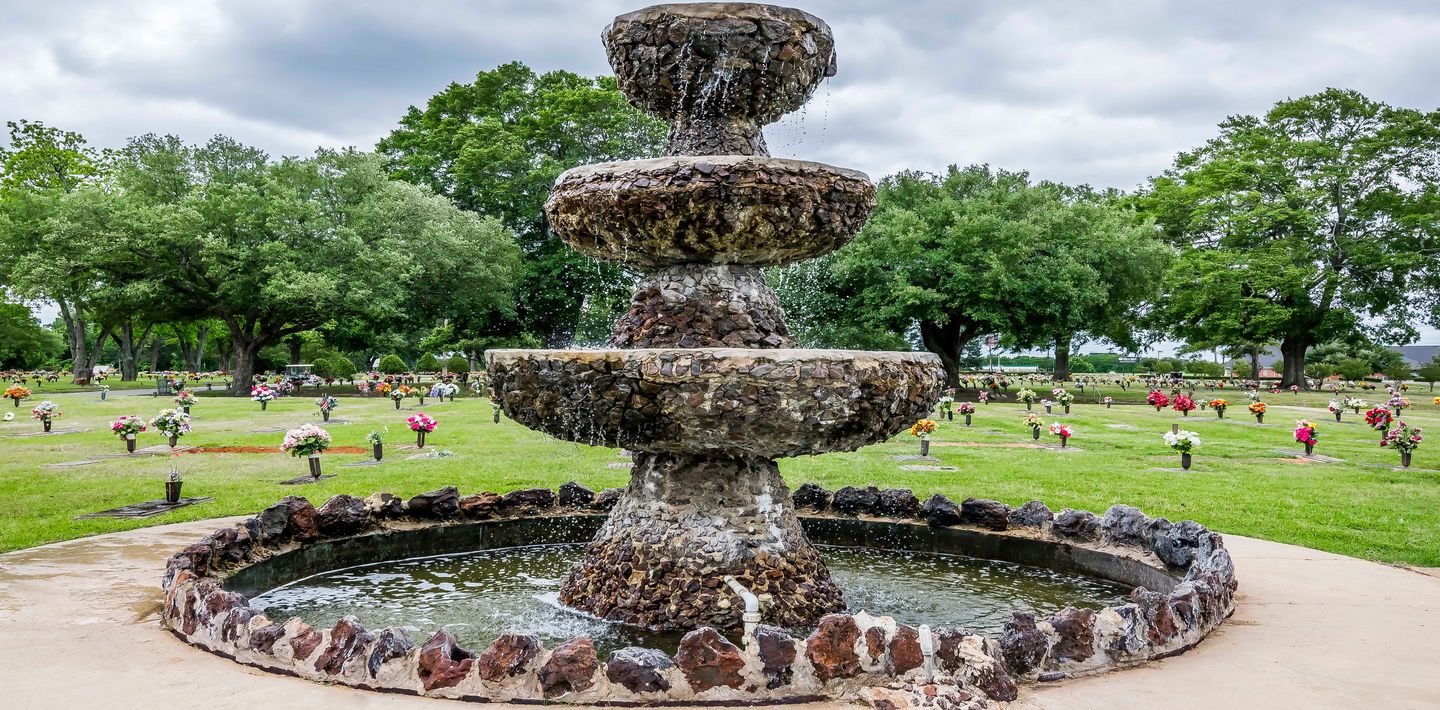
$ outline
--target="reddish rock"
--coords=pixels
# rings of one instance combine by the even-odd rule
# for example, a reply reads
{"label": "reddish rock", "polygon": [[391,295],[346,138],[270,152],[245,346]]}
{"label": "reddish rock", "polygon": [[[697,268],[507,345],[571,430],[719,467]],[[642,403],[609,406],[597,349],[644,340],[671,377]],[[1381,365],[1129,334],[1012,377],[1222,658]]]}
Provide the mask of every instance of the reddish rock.
{"label": "reddish rock", "polygon": [[1012,673],[1023,675],[1038,667],[1043,660],[1049,646],[1048,639],[1043,632],[1039,631],[1033,614],[1026,612],[1015,612],[1010,621],[1005,624],[1004,632],[999,640],[1003,660]]}
{"label": "reddish rock", "polygon": [[613,652],[607,664],[606,676],[609,681],[620,685],[633,693],[658,692],[668,690],[670,685],[663,672],[667,669],[674,667],[674,663],[663,652],[653,649],[629,647]]}
{"label": "reddish rock", "polygon": [[535,635],[506,632],[494,641],[478,658],[476,662],[478,674],[482,679],[493,682],[499,682],[522,673],[526,665],[541,653],[541,644]]}
{"label": "reddish rock", "polygon": [[715,687],[739,688],[744,681],[741,672],[745,663],[740,649],[722,636],[713,628],[703,627],[687,633],[682,639],[675,660],[694,692],[700,693]]}
{"label": "reddish rock", "polygon": [[532,488],[512,491],[503,495],[499,506],[501,510],[510,511],[521,509],[534,509],[549,508],[555,506],[555,497],[554,492],[546,488]]}
{"label": "reddish rock", "polygon": [[599,668],[598,657],[592,640],[587,637],[578,637],[562,644],[553,651],[550,657],[539,669],[538,678],[545,698],[553,698],[572,692],[582,692],[592,687],[595,682],[594,677]]}
{"label": "reddish rock", "polygon": [[474,662],[474,654],[458,646],[452,634],[447,630],[442,628],[421,647],[418,659],[417,675],[425,691],[456,686],[467,676]]}
{"label": "reddish rock", "polygon": [[816,629],[807,639],[806,657],[813,666],[817,677],[822,683],[834,679],[852,678],[860,673],[860,659],[853,649],[860,638],[860,630],[851,616],[843,614],[830,614],[822,618]]}
{"label": "reddish rock", "polygon": [[405,656],[413,647],[413,643],[405,629],[387,628],[379,632],[367,661],[367,669],[371,678],[376,678],[381,667],[388,661]]}
{"label": "reddish rock", "polygon": [[491,492],[482,492],[482,493],[465,496],[460,499],[458,504],[460,514],[467,518],[478,519],[487,519],[493,517],[499,504],[501,498],[499,494]]}
{"label": "reddish rock", "polygon": [[231,565],[244,561],[253,543],[252,538],[246,529],[225,528],[216,531],[202,540],[201,544],[210,546],[212,552],[211,561],[220,564]]}
{"label": "reddish rock", "polygon": [[230,609],[222,618],[219,632],[221,640],[234,643],[238,641],[241,631],[258,612],[247,606],[240,606]]}
{"label": "reddish rock", "polygon": [[974,525],[997,531],[1007,530],[1011,510],[1009,506],[998,501],[983,499],[967,498],[960,506],[960,516],[963,523]]}
{"label": "reddish rock", "polygon": [[189,588],[184,585],[188,582],[197,578],[189,569],[179,571],[167,587],[163,610],[167,618],[175,618],[180,611],[179,604],[183,601],[182,590],[187,592]]}
{"label": "reddish rock", "polygon": [[898,676],[923,665],[924,659],[920,644],[918,630],[900,623],[888,646],[887,663],[887,670],[890,674]]}
{"label": "reddish rock", "polygon": [[1051,657],[1057,663],[1085,661],[1094,654],[1094,636],[1093,629],[1096,613],[1091,610],[1068,607],[1053,616],[1050,622],[1059,638],[1051,648]]}
{"label": "reddish rock", "polygon": [[254,518],[246,521],[247,530],[253,539],[265,544],[277,543],[289,538],[305,541],[315,539],[318,535],[315,518],[315,508],[306,498],[297,496],[286,496],[275,504],[267,508]]}
{"label": "reddish rock", "polygon": [[1161,646],[1175,638],[1179,632],[1175,616],[1172,611],[1167,596],[1149,590],[1143,587],[1137,587],[1132,591],[1131,599],[1136,605],[1144,622],[1148,642],[1157,646]]}
{"label": "reddish rock", "polygon": [[761,625],[756,628],[754,635],[758,651],[758,655],[763,665],[763,672],[767,679],[767,688],[774,689],[787,685],[793,680],[793,665],[798,655],[795,639],[781,629],[766,625]]}
{"label": "reddish rock", "polygon": [[332,497],[316,511],[315,521],[319,532],[328,535],[347,535],[362,531],[370,525],[369,513],[364,500],[350,495],[341,494]]}
{"label": "reddish rock", "polygon": [[1003,702],[1014,701],[1018,696],[1018,686],[1000,661],[995,659],[990,659],[988,663],[976,665],[972,664],[968,666],[968,671],[964,676],[965,681],[975,687],[992,699]]}
{"label": "reddish rock", "polygon": [[232,609],[247,606],[247,601],[242,595],[218,589],[214,589],[205,596],[204,604],[199,613],[201,623],[209,624],[213,619],[222,617]]}
{"label": "reddish rock", "polygon": [[330,642],[314,664],[315,670],[330,675],[335,675],[341,672],[345,663],[361,652],[367,644],[374,640],[374,635],[366,631],[354,615],[347,615],[339,620],[330,633]]}
{"label": "reddish rock", "polygon": [[268,625],[252,631],[249,638],[249,646],[251,650],[268,654],[273,652],[274,644],[285,635],[284,625],[277,623],[272,623]]}
{"label": "reddish rock", "polygon": [[1174,588],[1167,597],[1169,606],[1175,618],[1188,629],[1194,629],[1198,621],[1198,615],[1196,605],[1196,596],[1193,586],[1187,583],[1181,583]]}
{"label": "reddish rock", "polygon": [[295,634],[290,641],[293,657],[297,660],[302,660],[308,658],[320,644],[324,636],[304,622],[299,622]]}
{"label": "reddish rock", "polygon": [[883,659],[887,638],[885,629],[878,626],[872,626],[865,631],[864,636],[866,646],[866,650],[870,658],[877,660]]}

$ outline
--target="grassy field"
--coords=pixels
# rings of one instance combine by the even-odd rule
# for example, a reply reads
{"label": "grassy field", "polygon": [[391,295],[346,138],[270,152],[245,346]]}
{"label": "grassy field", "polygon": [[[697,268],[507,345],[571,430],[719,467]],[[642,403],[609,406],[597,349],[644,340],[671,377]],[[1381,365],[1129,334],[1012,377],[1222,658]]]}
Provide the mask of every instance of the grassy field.
{"label": "grassy field", "polygon": [[[1197,411],[1186,417],[1141,406],[1076,405],[1064,419],[1078,430],[1069,452],[1031,448],[1021,406],[1010,401],[980,406],[972,427],[942,420],[931,453],[959,471],[904,471],[895,456],[915,452],[918,444],[907,436],[857,452],[781,461],[791,487],[810,480],[829,487],[870,484],[910,488],[923,497],[930,493],[995,498],[1014,505],[1039,498],[1055,509],[1074,507],[1100,512],[1116,502],[1135,504],[1151,515],[1194,519],[1220,531],[1258,537],[1382,561],[1440,567],[1440,449],[1421,447],[1411,470],[1393,470],[1399,455],[1377,446],[1378,435],[1352,414],[1339,423],[1323,410],[1326,394],[1267,395],[1270,410],[1262,427],[1245,412],[1244,394],[1228,391],[1231,407],[1225,420]],[[441,421],[429,444],[455,451],[454,458],[410,461],[395,446],[414,442],[402,419],[413,411],[396,412],[389,400],[344,398],[329,428],[337,446],[363,446],[366,432],[388,425],[386,462],[380,466],[347,468],[338,464],[368,458],[360,454],[326,454],[326,472],[339,475],[314,485],[279,486],[278,481],[305,473],[305,462],[279,454],[193,454],[180,457],[187,496],[211,496],[216,500],[145,520],[75,520],[76,515],[161,497],[168,457],[115,458],[70,468],[48,468],[44,465],[122,452],[124,444],[108,433],[108,423],[120,414],[152,415],[169,402],[145,396],[112,394],[106,403],[90,392],[55,397],[66,410],[56,429],[86,429],[80,433],[38,437],[16,437],[41,428],[28,418],[29,400],[16,409],[1,401],[0,411],[16,411],[16,421],[0,423],[0,551],[141,526],[253,512],[288,494],[305,495],[318,503],[333,494],[390,491],[406,496],[451,484],[464,493],[579,481],[593,488],[623,485],[628,472],[606,466],[625,461],[618,452],[552,440],[506,420],[494,425],[489,403],[478,398],[427,404],[424,410]],[[283,435],[252,430],[320,421],[312,397],[277,399],[265,413],[247,399],[203,398],[195,408],[195,431],[181,442],[193,446],[278,446]],[[1346,460],[1343,464],[1303,461],[1276,451],[1298,448],[1291,436],[1294,420],[1304,415],[1320,421],[1319,453]],[[1183,473],[1160,437],[1174,421],[1201,434],[1192,471]],[[1424,427],[1440,427],[1440,410],[1420,388],[1412,388],[1406,420]],[[164,443],[162,435],[140,434],[140,447]]]}

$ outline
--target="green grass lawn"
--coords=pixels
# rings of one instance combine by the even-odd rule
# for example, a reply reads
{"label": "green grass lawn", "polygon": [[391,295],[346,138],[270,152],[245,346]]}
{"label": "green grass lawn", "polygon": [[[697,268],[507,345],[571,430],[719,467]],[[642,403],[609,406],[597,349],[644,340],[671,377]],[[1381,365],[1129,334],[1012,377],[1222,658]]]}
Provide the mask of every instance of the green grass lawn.
{"label": "green grass lawn", "polygon": [[[1378,435],[1350,414],[1339,424],[1323,408],[1327,395],[1267,395],[1270,410],[1262,427],[1246,414],[1244,395],[1229,390],[1230,411],[1222,422],[1212,412],[1158,413],[1149,407],[1077,404],[1065,419],[1078,430],[1070,452],[1000,445],[1031,442],[1020,421],[1024,406],[1008,402],[980,406],[972,428],[942,420],[931,452],[958,472],[904,471],[894,456],[916,452],[917,443],[907,435],[858,452],[781,461],[791,487],[813,480],[829,488],[866,484],[910,488],[923,497],[933,492],[998,499],[1014,505],[1038,498],[1055,510],[1070,506],[1100,512],[1114,503],[1132,503],[1154,516],[1199,521],[1215,529],[1382,561],[1440,567],[1440,449],[1421,447],[1410,471],[1370,465],[1399,463],[1397,453],[1377,446]],[[48,464],[123,451],[123,443],[108,433],[108,423],[120,414],[151,416],[169,401],[136,395],[113,395],[104,403],[93,393],[56,397],[66,410],[56,429],[84,428],[84,433],[25,438],[13,435],[40,429],[28,416],[30,401],[16,409],[1,401],[0,411],[16,411],[16,421],[0,424],[0,551],[142,526],[254,512],[288,494],[304,495],[318,503],[338,492],[360,495],[386,490],[405,496],[454,484],[464,493],[561,484],[574,479],[596,489],[624,484],[628,472],[606,465],[626,461],[616,451],[556,441],[505,420],[494,425],[489,403],[478,398],[427,404],[424,410],[441,421],[428,444],[456,452],[453,458],[407,462],[396,446],[414,441],[389,400],[345,398],[334,417],[351,421],[328,425],[337,446],[365,446],[364,435],[375,428],[390,426],[385,464],[345,469],[338,464],[368,458],[360,454],[326,454],[325,471],[339,476],[308,486],[279,486],[278,481],[305,473],[305,462],[279,454],[196,454],[181,456],[186,496],[211,496],[216,500],[145,520],[74,520],[77,515],[162,496],[168,457],[118,458],[72,468],[44,468]],[[278,446],[282,433],[251,433],[255,429],[320,421],[311,396],[276,400],[263,414],[249,399],[205,398],[194,408],[196,430],[181,443],[200,446]],[[1278,454],[1275,449],[1297,449],[1291,434],[1294,420],[1305,415],[1320,421],[1319,453],[1343,459],[1345,463],[1306,463]],[[1178,459],[1160,439],[1174,421],[1201,434],[1192,471],[1178,473]],[[1405,420],[1440,432],[1440,408],[1414,387]],[[140,434],[140,447],[163,443],[160,434]]]}

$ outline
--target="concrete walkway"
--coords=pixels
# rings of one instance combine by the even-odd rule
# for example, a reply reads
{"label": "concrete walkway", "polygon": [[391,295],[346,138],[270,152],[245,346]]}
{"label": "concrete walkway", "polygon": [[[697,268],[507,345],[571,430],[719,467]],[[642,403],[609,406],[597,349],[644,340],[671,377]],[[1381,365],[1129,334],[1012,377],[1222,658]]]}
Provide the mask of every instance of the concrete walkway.
{"label": "concrete walkway", "polygon": [[[1274,543],[1227,535],[1241,585],[1235,617],[1193,651],[1174,658],[1097,677],[1023,688],[1015,709],[1143,709],[1440,708],[1440,620],[1440,579],[1422,573]],[[185,523],[94,537],[0,555],[0,684],[6,709],[103,707],[109,710],[165,708],[389,708],[426,709],[466,707],[444,701],[365,692],[262,673],[185,646],[158,627],[159,579],[167,555],[233,519]]]}

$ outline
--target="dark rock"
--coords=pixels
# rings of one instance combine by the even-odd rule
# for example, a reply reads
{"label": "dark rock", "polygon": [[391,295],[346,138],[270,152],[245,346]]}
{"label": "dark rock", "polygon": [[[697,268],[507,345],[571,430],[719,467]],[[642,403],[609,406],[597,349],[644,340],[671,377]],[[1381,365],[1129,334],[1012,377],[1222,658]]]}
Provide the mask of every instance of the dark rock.
{"label": "dark rock", "polygon": [[919,514],[921,505],[919,500],[910,489],[886,489],[880,493],[874,511],[875,515],[894,518],[914,518]]}
{"label": "dark rock", "polygon": [[548,488],[533,488],[513,491],[507,493],[502,496],[499,508],[506,511],[512,511],[522,509],[536,509],[549,508],[555,505],[555,493]]}
{"label": "dark rock", "polygon": [[591,506],[594,510],[608,511],[614,508],[614,507],[624,495],[624,489],[620,488],[608,488],[599,492],[596,496]]}
{"label": "dark rock", "polygon": [[457,488],[453,486],[448,486],[441,489],[416,495],[407,501],[407,507],[411,515],[418,517],[438,518],[440,519],[452,517],[459,512],[459,496]]}
{"label": "dark rock", "polygon": [[1091,610],[1068,607],[1052,616],[1050,622],[1058,637],[1051,649],[1050,657],[1057,663],[1084,661],[1093,655],[1095,639],[1093,629],[1096,613]]}
{"label": "dark rock", "polygon": [[1018,686],[1007,671],[1003,663],[995,659],[990,659],[990,662],[978,665],[970,665],[964,676],[967,683],[976,687],[993,700],[1007,702],[1015,700],[1018,696]]}
{"label": "dark rock", "polygon": [[1131,594],[1131,599],[1138,609],[1145,628],[1147,641],[1156,646],[1162,646],[1177,636],[1179,632],[1175,616],[1171,609],[1167,596],[1141,587],[1136,587]]}
{"label": "dark rock", "polygon": [[284,625],[277,623],[272,623],[268,625],[252,631],[249,638],[249,648],[254,651],[268,654],[273,652],[274,644],[285,635]]}
{"label": "dark rock", "polygon": [[815,630],[807,639],[806,657],[813,665],[816,676],[822,683],[834,679],[853,678],[861,672],[860,660],[854,649],[860,638],[860,631],[852,616],[844,614],[833,614],[823,617]]}
{"label": "dark rock", "polygon": [[670,685],[663,672],[675,665],[666,654],[658,650],[634,647],[628,647],[613,652],[606,666],[606,676],[610,682],[619,684],[633,693],[659,692],[669,690]]}
{"label": "dark rock", "polygon": [[796,640],[783,630],[772,626],[760,625],[755,628],[754,636],[758,650],[758,655],[763,665],[763,671],[767,679],[767,689],[775,689],[787,685],[793,680],[793,665],[797,657]]}
{"label": "dark rock", "polygon": [[898,676],[923,665],[924,659],[920,644],[918,630],[914,628],[903,624],[898,624],[894,637],[890,640],[887,651],[887,671],[892,675]]}
{"label": "dark rock", "polygon": [[375,678],[383,664],[389,661],[404,656],[415,646],[405,630],[393,628],[385,628],[378,634],[367,662],[367,668],[371,678]]}
{"label": "dark rock", "polygon": [[1043,673],[1037,676],[1037,681],[1042,682],[1056,682],[1065,678],[1065,674],[1063,672],[1054,671]]}
{"label": "dark rock", "polygon": [[1192,630],[1196,628],[1199,620],[1196,594],[1193,584],[1183,582],[1175,586],[1167,596],[1168,605],[1176,620],[1188,630]]}
{"label": "dark rock", "polygon": [[494,516],[498,508],[501,498],[500,494],[489,492],[482,493],[465,496],[460,499],[458,503],[459,511],[464,517],[474,519],[486,519]]}
{"label": "dark rock", "polygon": [[862,488],[847,486],[836,491],[832,499],[832,507],[835,512],[845,515],[854,516],[864,513],[871,513],[875,508],[879,500],[879,489],[873,486]]}
{"label": "dark rock", "polygon": [[1043,660],[1049,645],[1048,640],[1044,633],[1038,630],[1034,615],[1027,612],[1014,612],[1010,621],[1005,624],[1004,631],[999,640],[1002,657],[1010,671],[1018,675],[1024,675],[1039,667]]}
{"label": "dark rock", "polygon": [[539,639],[535,635],[512,632],[506,632],[494,641],[476,660],[477,672],[482,679],[493,682],[500,682],[523,672],[526,665],[540,654],[542,649]]}
{"label": "dark rock", "polygon": [[[247,529],[225,528],[216,531],[202,541],[201,545],[208,545],[212,553],[211,559],[227,565],[238,563],[245,559],[253,543],[250,533]],[[203,569],[202,566],[194,569]]]}
{"label": "dark rock", "polygon": [[323,634],[301,621],[296,628],[296,632],[290,640],[293,658],[298,661],[308,658],[320,644],[323,639]]}
{"label": "dark rock", "polygon": [[942,494],[936,493],[924,502],[921,508],[921,514],[931,527],[947,527],[960,524],[961,520],[960,507],[952,500]]}
{"label": "dark rock", "polygon": [[1123,621],[1120,633],[1109,639],[1109,644],[1105,651],[1112,657],[1118,659],[1123,659],[1132,656],[1145,647],[1147,634],[1145,627],[1145,623],[1138,605],[1131,603],[1113,607],[1111,608]]}
{"label": "dark rock", "polygon": [[717,687],[739,688],[744,681],[741,672],[745,664],[741,650],[722,636],[714,628],[704,627],[687,633],[681,641],[674,661],[685,676],[693,691],[699,693]]}
{"label": "dark rock", "polygon": [[1008,505],[994,500],[969,498],[961,503],[960,515],[962,522],[996,531],[1002,531],[1007,529],[1009,515],[1011,511]]}
{"label": "dark rock", "polygon": [[832,494],[824,488],[814,483],[805,483],[798,487],[792,495],[794,507],[822,511],[829,507]]}
{"label": "dark rock", "polygon": [[347,615],[339,620],[331,631],[329,644],[314,664],[315,670],[330,675],[335,675],[341,672],[345,663],[362,651],[366,644],[374,640],[374,635],[367,632],[354,615]]}
{"label": "dark rock", "polygon": [[1195,558],[1202,536],[1209,532],[1197,522],[1187,520],[1172,525],[1161,534],[1156,536],[1152,548],[1156,556],[1172,568],[1182,569],[1188,567]]}
{"label": "dark rock", "polygon": [[1094,540],[1098,538],[1100,521],[1095,515],[1087,511],[1080,511],[1066,508],[1056,515],[1052,525],[1052,532],[1059,536],[1068,538],[1086,540]]}
{"label": "dark rock", "polygon": [[1013,510],[1009,516],[1009,522],[1011,526],[1022,527],[1040,528],[1044,525],[1052,522],[1054,516],[1052,512],[1042,501],[1032,500]]}
{"label": "dark rock", "polygon": [[329,535],[347,535],[362,531],[369,525],[369,512],[363,499],[340,493],[326,501],[316,512],[316,526],[320,532]]}
{"label": "dark rock", "polygon": [[594,676],[599,668],[599,661],[592,639],[582,636],[568,641],[555,648],[550,657],[539,669],[538,677],[544,697],[553,698],[572,692],[583,692],[595,684]]}
{"label": "dark rock", "polygon": [[246,522],[247,530],[257,540],[266,544],[292,538],[304,541],[315,539],[318,535],[315,519],[316,510],[307,499],[297,496],[286,496],[251,520],[256,521],[253,526],[250,520]]}
{"label": "dark rock", "polygon": [[379,492],[371,495],[365,499],[367,509],[375,516],[381,518],[397,518],[405,515],[404,501],[395,495],[388,493]]}
{"label": "dark rock", "polygon": [[221,640],[229,642],[235,642],[239,640],[240,632],[258,612],[246,606],[239,606],[231,609],[223,616],[219,631]]}
{"label": "dark rock", "polygon": [[448,630],[442,628],[420,648],[417,674],[425,691],[456,686],[469,674],[474,660],[474,654],[458,646],[454,637]]}
{"label": "dark rock", "polygon": [[594,500],[595,492],[576,482],[572,481],[561,485],[558,490],[558,502],[560,506],[575,507],[583,507],[588,505]]}
{"label": "dark rock", "polygon": [[207,623],[214,619],[221,617],[232,609],[248,605],[246,599],[237,593],[216,589],[206,594],[200,616],[202,622]]}
{"label": "dark rock", "polygon": [[1102,541],[1112,544],[1122,544],[1140,546],[1145,546],[1145,530],[1151,520],[1141,511],[1133,506],[1117,504],[1107,509],[1101,524]]}
{"label": "dark rock", "polygon": [[886,647],[887,635],[886,630],[879,626],[873,626],[864,631],[865,649],[871,661],[876,662],[883,660]]}
{"label": "dark rock", "polygon": [[937,662],[944,669],[953,674],[959,672],[965,665],[965,660],[960,651],[960,645],[963,638],[969,634],[966,629],[944,628],[932,630]]}

